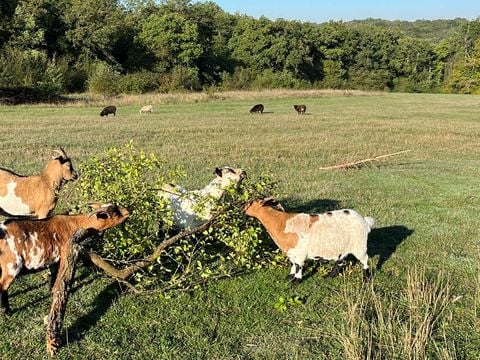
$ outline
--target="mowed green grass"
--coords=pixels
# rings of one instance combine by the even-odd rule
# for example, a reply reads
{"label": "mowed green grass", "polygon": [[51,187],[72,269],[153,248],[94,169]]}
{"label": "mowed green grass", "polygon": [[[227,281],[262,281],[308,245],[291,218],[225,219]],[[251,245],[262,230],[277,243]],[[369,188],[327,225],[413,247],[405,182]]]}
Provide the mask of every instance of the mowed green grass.
{"label": "mowed green grass", "polygon": [[[137,105],[120,106],[116,117],[99,118],[101,107],[71,105],[0,107],[0,123],[4,130],[0,135],[0,166],[25,174],[39,171],[55,147],[62,146],[77,164],[103,152],[105,147],[120,146],[133,139],[137,148],[154,153],[171,164],[183,167],[188,175],[184,185],[191,188],[203,186],[210,180],[215,166],[227,165],[243,167],[252,178],[268,171],[279,182],[280,200],[291,211],[321,212],[331,208],[352,208],[377,220],[377,228],[370,235],[371,266],[381,264],[370,287],[384,299],[383,306],[405,307],[406,274],[413,268],[424,269],[429,280],[450,279],[452,298],[428,345],[431,357],[474,359],[480,357],[480,286],[479,282],[480,200],[480,98],[473,96],[410,94],[379,94],[368,96],[335,95],[297,98],[293,92],[289,97],[221,100],[193,103],[155,104],[155,114],[139,114],[141,99]],[[59,351],[59,359],[235,359],[254,358],[340,359],[355,357],[346,353],[345,338],[347,334],[349,303],[363,295],[360,265],[353,266],[344,276],[333,279],[322,278],[331,264],[316,270],[294,289],[286,281],[287,267],[252,272],[233,278],[218,281],[189,293],[172,293],[169,300],[157,294],[142,295],[119,294],[111,281],[82,267],[77,274],[76,289],[69,302],[65,322],[65,344]],[[51,301],[44,275],[40,273],[17,278],[10,291],[13,316],[1,319],[0,359],[41,359],[45,357],[43,316],[47,313]],[[411,151],[356,170],[321,170],[320,167],[363,159],[403,150]],[[273,306],[282,297],[300,296],[301,304],[291,305],[282,313]],[[248,110],[256,103],[264,103],[266,113],[252,116]],[[299,103],[307,104],[307,116],[298,116],[292,108]],[[378,348],[373,353],[379,358],[386,349]]]}

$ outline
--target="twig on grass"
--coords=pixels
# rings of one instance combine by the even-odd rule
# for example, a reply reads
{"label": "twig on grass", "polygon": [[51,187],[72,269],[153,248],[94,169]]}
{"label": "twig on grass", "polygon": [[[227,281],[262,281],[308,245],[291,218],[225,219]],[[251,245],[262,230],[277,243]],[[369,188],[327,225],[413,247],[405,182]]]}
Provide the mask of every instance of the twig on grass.
{"label": "twig on grass", "polygon": [[358,168],[362,166],[367,163],[380,160],[381,159],[392,156],[397,155],[411,151],[412,150],[405,150],[403,151],[397,152],[378,156],[371,158],[361,160],[347,163],[324,167],[323,167],[318,168],[322,170],[339,169],[343,169]]}

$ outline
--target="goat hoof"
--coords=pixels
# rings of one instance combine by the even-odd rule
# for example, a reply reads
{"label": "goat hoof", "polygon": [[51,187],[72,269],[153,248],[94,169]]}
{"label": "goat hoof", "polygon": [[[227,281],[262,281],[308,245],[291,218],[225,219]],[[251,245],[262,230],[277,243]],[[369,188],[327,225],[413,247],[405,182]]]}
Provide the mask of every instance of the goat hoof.
{"label": "goat hoof", "polygon": [[371,282],[373,277],[371,271],[368,269],[364,271],[363,276],[363,282],[366,283]]}
{"label": "goat hoof", "polygon": [[57,351],[59,347],[59,343],[57,339],[47,339],[46,343],[47,351],[47,352],[50,356],[51,357],[55,357]]}
{"label": "goat hoof", "polygon": [[302,280],[302,279],[295,277],[291,277],[290,280],[290,284],[291,286],[295,286],[299,284]]}
{"label": "goat hoof", "polygon": [[0,313],[1,313],[6,316],[10,316],[12,313],[12,312],[11,308],[2,308],[1,310],[0,308]]}

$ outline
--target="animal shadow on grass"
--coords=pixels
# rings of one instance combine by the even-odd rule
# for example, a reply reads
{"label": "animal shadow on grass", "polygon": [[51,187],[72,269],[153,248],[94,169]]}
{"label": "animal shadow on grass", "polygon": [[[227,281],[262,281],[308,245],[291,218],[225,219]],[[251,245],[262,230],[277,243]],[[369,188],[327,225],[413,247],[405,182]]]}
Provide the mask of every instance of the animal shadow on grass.
{"label": "animal shadow on grass", "polygon": [[85,333],[95,326],[100,319],[107,311],[114,302],[120,295],[120,292],[116,283],[112,282],[103,289],[96,297],[93,303],[93,307],[90,312],[79,318],[68,328],[69,342],[73,342],[80,341],[83,337]]}
{"label": "animal shadow on grass", "polygon": [[379,271],[387,260],[390,258],[400,244],[415,231],[402,225],[394,225],[394,226],[372,229],[369,235],[367,246],[367,253],[370,258],[378,255],[379,259],[375,269]]}
{"label": "animal shadow on grass", "polygon": [[[17,290],[11,294],[12,297],[16,297],[22,294],[38,290],[42,288],[42,287],[47,291],[48,295],[40,295],[33,298],[28,302],[17,308],[12,309],[15,312],[20,312],[29,308],[33,306],[37,306],[44,300],[52,298],[51,293],[48,289],[49,285],[49,280],[44,281],[40,280],[37,283],[21,290]],[[74,284],[75,285],[71,292],[75,292],[79,289],[93,281],[93,279],[87,279],[89,273],[82,272],[79,276],[75,277]],[[41,271],[24,271],[23,276],[31,276]]]}

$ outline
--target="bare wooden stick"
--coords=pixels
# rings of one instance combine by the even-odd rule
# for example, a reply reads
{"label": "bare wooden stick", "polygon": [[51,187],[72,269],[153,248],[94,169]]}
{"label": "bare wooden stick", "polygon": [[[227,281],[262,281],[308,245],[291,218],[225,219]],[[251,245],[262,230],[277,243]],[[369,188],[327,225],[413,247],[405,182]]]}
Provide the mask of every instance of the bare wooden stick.
{"label": "bare wooden stick", "polygon": [[65,253],[61,254],[59,269],[54,286],[52,290],[53,299],[48,319],[46,331],[46,344],[49,355],[53,357],[60,345],[61,330],[67,303],[75,271],[76,259],[77,261],[79,247],[78,243],[84,239],[88,232],[84,228],[76,231],[72,237],[68,241],[66,248]]}
{"label": "bare wooden stick", "polygon": [[380,160],[380,159],[392,156],[397,155],[411,151],[412,150],[406,150],[398,152],[397,152],[378,156],[353,162],[340,164],[331,166],[323,167],[318,168],[322,170],[339,169],[346,169],[356,167],[365,163]]}

